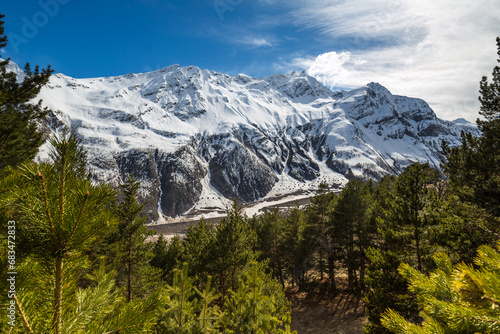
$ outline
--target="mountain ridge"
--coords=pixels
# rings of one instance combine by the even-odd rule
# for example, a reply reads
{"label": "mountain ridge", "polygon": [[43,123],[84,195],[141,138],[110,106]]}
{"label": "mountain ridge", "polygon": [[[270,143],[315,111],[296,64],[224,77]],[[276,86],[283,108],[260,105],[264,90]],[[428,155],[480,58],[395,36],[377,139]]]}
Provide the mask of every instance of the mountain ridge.
{"label": "mountain ridge", "polygon": [[[420,99],[395,95],[377,82],[349,91],[332,91],[304,72],[255,78],[242,74],[232,76],[191,66],[183,67],[173,65],[153,72],[104,78],[76,79],[60,74],[54,74],[39,95],[45,105],[54,110],[45,123],[48,131],[57,132],[71,128],[81,135],[89,155],[89,163],[96,179],[117,185],[133,172],[141,182],[141,197],[149,203],[146,210],[151,221],[189,214],[207,215],[224,210],[233,198],[249,203],[292,194],[307,194],[316,189],[320,182],[326,182],[339,188],[351,177],[376,178],[400,172],[413,161],[427,162],[439,168],[441,139],[453,145],[458,144],[461,130],[477,132],[473,124],[464,120],[446,121],[439,119],[426,102]],[[45,158],[47,148],[43,146],[38,158]]]}

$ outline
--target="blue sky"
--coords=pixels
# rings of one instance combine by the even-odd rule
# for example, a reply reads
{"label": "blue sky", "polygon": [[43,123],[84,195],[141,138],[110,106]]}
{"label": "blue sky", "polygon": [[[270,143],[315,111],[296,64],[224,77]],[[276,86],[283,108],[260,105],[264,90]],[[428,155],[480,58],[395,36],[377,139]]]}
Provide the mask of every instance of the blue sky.
{"label": "blue sky", "polygon": [[[11,41],[6,53],[15,61],[42,64],[50,63],[56,70],[74,77],[88,77],[118,75],[131,72],[142,72],[175,64],[183,66],[193,65],[231,74],[245,73],[255,76],[269,75],[275,71],[273,63],[282,57],[293,54],[301,55],[318,54],[330,50],[334,43],[320,42],[320,36],[314,37],[314,31],[306,31],[301,27],[295,27],[288,22],[275,22],[290,9],[287,5],[268,5],[254,1],[243,0],[179,1],[141,0],[133,1],[113,1],[43,0],[39,1],[11,1],[0,9],[6,16],[5,30]],[[46,8],[53,8],[54,15],[44,15],[52,12]],[[36,29],[37,33],[30,34]]]}
{"label": "blue sky", "polygon": [[0,13],[5,14],[5,32],[9,38],[9,45],[0,53],[21,65],[27,62],[43,66],[50,64],[56,71],[77,78],[117,75],[150,71],[174,64],[183,66],[192,65],[233,75],[243,73],[257,77],[303,69],[326,85],[337,89],[358,87],[372,81],[380,83],[396,94],[423,98],[429,102],[439,116],[448,119],[463,117],[473,121],[477,116],[478,83],[482,75],[489,75],[496,62],[495,36],[500,35],[500,5],[497,0],[477,0],[473,2],[460,0],[356,0],[321,0],[311,1],[287,0],[238,0],[180,1],[138,0],[132,1],[27,0],[23,1],[5,1],[0,8]]}

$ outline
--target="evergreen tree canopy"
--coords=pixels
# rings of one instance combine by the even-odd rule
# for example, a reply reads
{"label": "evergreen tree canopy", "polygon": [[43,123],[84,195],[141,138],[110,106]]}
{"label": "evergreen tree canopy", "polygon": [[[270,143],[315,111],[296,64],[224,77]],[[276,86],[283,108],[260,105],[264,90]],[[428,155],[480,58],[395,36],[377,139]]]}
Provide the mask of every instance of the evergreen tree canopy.
{"label": "evergreen tree canopy", "polygon": [[[151,327],[156,319],[155,312],[160,297],[153,293],[145,300],[124,305],[124,301],[112,278],[112,274],[103,269],[99,270],[90,278],[91,286],[86,289],[77,288],[77,278],[81,271],[88,267],[88,262],[83,254],[116,221],[109,209],[114,201],[115,192],[108,185],[96,185],[85,171],[85,153],[81,148],[79,139],[72,133],[68,138],[53,139],[52,144],[51,161],[41,163],[27,162],[0,181],[0,202],[6,209],[7,216],[16,222],[16,254],[19,260],[18,271],[20,275],[16,306],[23,321],[14,329],[16,333],[98,333],[107,332],[140,333]],[[5,225],[1,231],[8,231]]]}
{"label": "evergreen tree canopy", "polygon": [[[266,276],[259,268],[257,262],[254,262],[249,270],[238,283],[237,289],[230,291],[232,296],[227,296],[226,326],[231,329],[226,332],[233,333],[253,333],[258,334],[273,333],[277,333],[276,326],[281,323],[279,315],[284,310],[276,310],[282,303],[275,298],[284,298],[276,292],[281,290],[276,284],[269,286],[270,281],[266,282]],[[271,287],[276,291],[265,291]]]}
{"label": "evergreen tree canopy", "polygon": [[210,244],[209,253],[210,259],[209,272],[213,277],[215,285],[221,294],[221,302],[228,295],[229,289],[236,290],[238,281],[248,264],[256,258],[252,248],[254,236],[246,218],[241,212],[241,208],[235,202],[225,218],[216,226],[214,238]]}
{"label": "evergreen tree canopy", "polygon": [[273,276],[279,279],[284,287],[284,248],[283,239],[285,226],[285,222],[278,208],[274,208],[274,209],[266,211],[263,215],[257,218],[254,216],[255,226],[253,227],[256,231],[256,244],[261,253],[258,259],[267,259]]}
{"label": "evergreen tree canopy", "polygon": [[316,254],[318,259],[314,262],[320,275],[320,279],[324,279],[324,274],[328,273],[332,291],[336,289],[335,270],[339,255],[337,251],[337,246],[334,239],[334,233],[331,227],[331,216],[337,197],[333,192],[330,192],[327,184],[321,182],[315,196],[311,198],[311,203],[306,210],[307,214],[307,226],[304,232],[304,242],[305,250],[310,254]]}
{"label": "evergreen tree canopy", "polygon": [[332,239],[336,240],[339,249],[338,250],[342,255],[342,261],[347,269],[348,274],[349,288],[363,288],[366,264],[365,250],[370,247],[372,235],[376,232],[376,227],[370,219],[370,211],[373,200],[372,192],[373,182],[365,182],[358,179],[352,179],[345,186],[336,203],[332,223]]}
{"label": "evergreen tree canopy", "polygon": [[[460,146],[451,148],[443,142],[443,150],[446,160],[443,164],[443,169],[455,191],[460,194],[461,198],[478,204],[496,216],[500,216],[500,66],[496,65],[493,71],[491,84],[487,77],[483,77],[480,83],[480,95],[479,99],[481,103],[480,113],[485,119],[476,121],[481,132],[481,137],[475,138],[469,133],[462,133],[462,142]],[[500,57],[500,36],[497,40],[498,53]],[[500,64],[500,58],[496,59]]]}
{"label": "evergreen tree canopy", "polygon": [[401,261],[395,253],[374,248],[370,248],[365,252],[370,262],[367,272],[366,283],[370,287],[365,297],[365,307],[369,322],[364,328],[364,333],[375,334],[384,334],[389,332],[381,323],[381,316],[389,307],[395,310],[407,319],[413,317],[418,311],[414,294],[408,293],[407,287],[408,285],[404,278],[396,271]]}
{"label": "evergreen tree canopy", "polygon": [[310,266],[308,264],[308,260],[311,250],[307,247],[307,243],[304,238],[304,232],[307,226],[306,218],[305,212],[297,208],[292,208],[287,217],[284,226],[282,245],[282,251],[284,255],[284,265],[286,273],[291,277],[292,287],[295,283],[299,284],[305,281],[305,275]]}
{"label": "evergreen tree canopy", "polygon": [[[41,101],[35,104],[30,102],[38,94],[40,90],[48,81],[50,76],[53,71],[49,66],[45,69],[41,69],[37,66],[32,70],[28,62],[25,66],[24,79],[18,78],[16,73],[9,69],[9,59],[4,60],[0,60],[0,171],[9,166],[17,167],[24,161],[34,158],[38,151],[39,146],[43,143],[44,139],[43,133],[39,130],[37,122],[49,111],[41,107]],[[4,35],[4,21],[1,20],[5,15],[0,14],[0,50],[7,45],[7,36]]]}
{"label": "evergreen tree canopy", "polygon": [[372,211],[378,224],[379,248],[370,248],[366,253],[369,263],[366,280],[369,289],[365,298],[365,305],[370,323],[364,329],[366,333],[389,333],[382,325],[379,319],[388,307],[395,309],[407,319],[418,319],[418,313],[414,294],[408,291],[406,282],[396,270],[402,262],[408,261],[420,271],[427,269],[424,261],[429,254],[427,247],[428,243],[428,229],[430,222],[428,215],[429,198],[432,197],[432,191],[428,189],[428,185],[437,182],[439,173],[430,168],[428,164],[414,163],[406,168],[404,172],[395,179],[391,177],[385,178],[374,188],[374,196],[378,206]]}
{"label": "evergreen tree canopy", "polygon": [[[215,242],[215,227],[204,219],[201,219],[199,223],[195,225],[191,225],[188,230],[182,244],[183,260],[189,263],[190,267],[190,274],[199,278],[201,285],[207,280],[207,275],[216,274],[210,269],[211,265],[212,249]],[[169,250],[173,247],[177,247],[176,243],[170,243]],[[171,268],[175,267],[176,263],[170,262],[169,266]]]}
{"label": "evergreen tree canopy", "polygon": [[109,224],[115,221],[111,213],[107,208],[112,204],[114,197],[114,191],[111,187],[104,185],[96,185],[90,180],[85,172],[85,153],[81,148],[80,139],[73,134],[66,138],[56,138],[51,141],[52,146],[51,157],[53,162],[44,162],[39,164],[32,162],[25,163],[20,170],[14,172],[2,182],[3,192],[3,202],[9,215],[18,222],[17,237],[26,254],[34,254],[41,259],[48,260],[71,257],[89,246]]}
{"label": "evergreen tree canopy", "polygon": [[171,284],[173,280],[173,270],[179,267],[182,262],[183,253],[184,251],[183,244],[177,234],[168,241],[164,237],[161,233],[152,249],[153,256],[149,263],[152,267],[160,269],[160,273],[161,279],[169,284]]}
{"label": "evergreen tree canopy", "polygon": [[427,164],[414,163],[406,168],[404,172],[399,176],[395,185],[396,196],[389,210],[388,219],[392,220],[402,230],[406,228],[408,230],[405,238],[409,241],[414,244],[414,251],[416,262],[416,266],[419,271],[423,271],[423,258],[425,254],[423,250],[423,239],[427,237],[427,228],[431,223],[427,207],[431,204],[431,197],[437,194],[428,188],[429,184],[436,183],[439,179],[439,174]]}
{"label": "evergreen tree canopy", "polygon": [[152,248],[152,244],[146,241],[147,237],[155,232],[146,228],[146,218],[141,216],[145,203],[139,204],[137,197],[140,184],[132,174],[128,179],[121,187],[123,191],[123,198],[113,210],[118,222],[115,230],[108,235],[109,248],[108,253],[108,259],[113,262],[114,267],[118,274],[116,279],[119,286],[124,286],[126,291],[126,299],[129,301],[137,296],[141,296],[148,287],[147,281],[153,278],[154,274],[148,262],[153,258]]}
{"label": "evergreen tree canopy", "polygon": [[[480,83],[480,95],[479,100],[481,104],[480,110],[480,114],[485,117],[487,121],[491,121],[500,118],[500,67],[498,65],[494,67],[492,75],[492,81],[493,82],[489,83],[487,77],[484,75]],[[497,45],[497,54],[499,57],[496,61],[500,64],[500,37],[497,37],[496,41]],[[484,122],[480,122],[480,125],[485,123]]]}
{"label": "evergreen tree canopy", "polygon": [[167,292],[169,299],[164,313],[158,327],[160,333],[165,334],[187,334],[200,332],[199,325],[196,314],[198,307],[198,301],[195,297],[196,292],[194,286],[195,277],[188,276],[188,264],[184,262],[182,269],[174,269],[174,276],[172,285],[167,286]]}
{"label": "evergreen tree canopy", "polygon": [[419,305],[422,309],[421,315],[424,320],[421,324],[410,323],[395,311],[389,310],[383,315],[382,324],[396,334],[419,333],[500,333],[500,253],[489,246],[482,246],[478,251],[478,256],[475,261],[478,268],[469,265],[461,264],[453,267],[448,257],[443,253],[438,253],[434,256],[438,269],[428,276],[423,274],[406,264],[401,265],[399,271],[410,283],[410,290],[416,293]]}

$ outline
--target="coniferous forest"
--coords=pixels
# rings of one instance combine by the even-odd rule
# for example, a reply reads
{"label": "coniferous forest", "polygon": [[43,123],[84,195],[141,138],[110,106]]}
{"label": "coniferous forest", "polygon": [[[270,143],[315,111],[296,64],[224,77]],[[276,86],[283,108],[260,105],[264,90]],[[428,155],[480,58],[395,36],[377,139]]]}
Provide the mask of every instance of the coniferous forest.
{"label": "coniferous forest", "polygon": [[[500,65],[494,68],[492,78],[483,77],[479,85],[481,107],[477,124],[481,134],[478,138],[463,132],[461,145],[453,148],[442,142],[442,170],[432,169],[428,164],[414,163],[398,176],[387,176],[378,181],[351,179],[339,194],[333,193],[327,184],[322,185],[307,207],[292,207],[284,212],[274,208],[255,218],[245,216],[236,202],[217,225],[204,220],[190,227],[182,241],[178,236],[168,239],[161,234],[154,243],[145,241],[155,233],[145,227],[146,219],[140,214],[145,204],[137,202],[139,185],[132,174],[119,189],[95,182],[86,166],[86,153],[74,132],[47,138],[38,125],[48,112],[36,98],[40,88],[48,82],[53,69],[25,66],[25,78],[19,83],[15,73],[8,71],[8,59],[0,60],[0,228],[2,256],[0,261],[2,286],[0,332],[8,333],[291,333],[291,307],[285,292],[291,288],[306,289],[312,281],[327,282],[329,295],[334,296],[343,289],[364,297],[368,322],[364,333],[500,333]],[[51,144],[50,160],[33,162],[39,148],[46,140]],[[0,20],[0,50],[8,43]],[[500,41],[498,37],[497,44],[500,58]]]}

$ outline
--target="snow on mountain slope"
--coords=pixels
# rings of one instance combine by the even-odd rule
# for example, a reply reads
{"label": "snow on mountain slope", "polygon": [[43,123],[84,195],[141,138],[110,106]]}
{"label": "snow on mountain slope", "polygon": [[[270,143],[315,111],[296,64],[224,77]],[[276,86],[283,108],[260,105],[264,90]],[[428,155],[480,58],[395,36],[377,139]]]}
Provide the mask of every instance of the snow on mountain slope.
{"label": "snow on mountain slope", "polygon": [[146,210],[153,221],[164,215],[172,217],[189,213],[206,215],[223,210],[233,198],[248,202],[311,191],[322,181],[339,188],[351,177],[377,178],[402,171],[404,167],[415,161],[428,161],[435,166],[439,165],[441,140],[445,138],[451,145],[458,144],[460,130],[476,131],[472,124],[462,120],[451,122],[440,120],[423,100],[393,95],[381,85],[375,83],[350,91],[333,92],[305,73],[279,74],[259,79],[240,74],[235,77],[198,68],[173,66],[152,72],[105,78],[76,79],[60,74],[53,75],[40,94],[44,104],[54,111],[49,120],[50,130],[57,131],[72,127],[83,137],[94,176],[100,180],[117,184],[133,172],[142,184],[142,197],[149,202]]}

